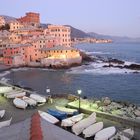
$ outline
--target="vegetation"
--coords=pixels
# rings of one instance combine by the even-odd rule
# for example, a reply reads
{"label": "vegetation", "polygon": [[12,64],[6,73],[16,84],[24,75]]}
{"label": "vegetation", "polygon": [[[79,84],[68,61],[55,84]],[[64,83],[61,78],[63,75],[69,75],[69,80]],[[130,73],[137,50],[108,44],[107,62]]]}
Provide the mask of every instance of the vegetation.
{"label": "vegetation", "polygon": [[2,26],[1,25],[0,30],[8,30],[8,32],[10,28],[9,24],[6,24]]}

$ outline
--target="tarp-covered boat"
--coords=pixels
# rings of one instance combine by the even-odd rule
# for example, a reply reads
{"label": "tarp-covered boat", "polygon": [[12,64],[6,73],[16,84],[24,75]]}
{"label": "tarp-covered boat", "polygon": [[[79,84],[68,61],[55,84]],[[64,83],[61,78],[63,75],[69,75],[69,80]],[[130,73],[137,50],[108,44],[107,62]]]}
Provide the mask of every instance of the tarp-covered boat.
{"label": "tarp-covered boat", "polygon": [[47,109],[49,110],[47,112],[53,116],[59,119],[60,120],[66,119],[67,118],[67,114],[63,112],[51,109]]}
{"label": "tarp-covered boat", "polygon": [[35,102],[36,100],[38,104],[44,104],[46,102],[46,98],[37,94],[31,94],[30,97],[31,98],[35,100]]}

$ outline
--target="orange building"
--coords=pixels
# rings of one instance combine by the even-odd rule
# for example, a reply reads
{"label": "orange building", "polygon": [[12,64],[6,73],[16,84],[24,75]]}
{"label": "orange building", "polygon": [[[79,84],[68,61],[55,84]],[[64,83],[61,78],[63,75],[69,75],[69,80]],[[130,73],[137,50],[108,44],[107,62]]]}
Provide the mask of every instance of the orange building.
{"label": "orange building", "polygon": [[22,23],[26,23],[31,25],[34,26],[38,26],[40,23],[40,14],[39,13],[29,12],[27,13],[25,13],[27,14],[23,17],[16,19]]}
{"label": "orange building", "polygon": [[71,28],[66,26],[58,25],[48,25],[48,30],[47,28],[46,32],[49,32],[51,36],[56,37],[60,40],[59,42],[61,43],[58,45],[66,47],[71,47]]}

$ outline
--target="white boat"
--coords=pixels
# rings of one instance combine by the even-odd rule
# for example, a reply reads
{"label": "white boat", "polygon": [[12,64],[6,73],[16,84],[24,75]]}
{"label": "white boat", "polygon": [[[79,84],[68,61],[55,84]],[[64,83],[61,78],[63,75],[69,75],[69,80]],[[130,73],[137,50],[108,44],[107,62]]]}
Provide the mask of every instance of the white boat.
{"label": "white boat", "polygon": [[53,116],[45,112],[38,110],[39,115],[45,120],[53,124],[55,124],[59,122],[59,120]]}
{"label": "white boat", "polygon": [[12,119],[11,117],[10,119],[2,122],[0,122],[0,128],[8,126],[10,126]]}
{"label": "white boat", "polygon": [[46,98],[41,96],[37,94],[30,94],[30,98],[34,99],[34,100],[38,102],[36,103],[41,103],[42,104],[46,102]]}
{"label": "white boat", "polygon": [[126,129],[117,133],[115,136],[110,139],[111,140],[117,139],[126,140],[131,140],[133,138],[134,134],[134,130],[130,128],[128,129]]}
{"label": "white boat", "polygon": [[4,93],[12,91],[14,89],[12,87],[4,86],[0,86],[0,93],[4,94]]}
{"label": "white boat", "polygon": [[63,127],[68,127],[72,126],[76,123],[83,119],[84,115],[83,113],[76,115],[69,118],[65,119],[62,120],[61,125]]}
{"label": "white boat", "polygon": [[3,117],[5,113],[5,110],[0,110],[0,118],[4,118]]}
{"label": "white boat", "polygon": [[19,98],[15,98],[13,101],[14,105],[18,108],[25,109],[26,108],[28,104],[26,102]]}
{"label": "white boat", "polygon": [[4,93],[4,96],[7,97],[9,95],[16,94],[22,91],[13,90],[12,91]]}
{"label": "white boat", "polygon": [[108,127],[103,129],[95,134],[95,136],[94,140],[107,140],[114,136],[116,132],[116,129],[113,125],[112,127]]}
{"label": "white boat", "polygon": [[78,135],[85,129],[96,122],[96,113],[94,113],[96,112],[92,113],[89,117],[82,120],[72,126],[72,132],[73,132],[77,135]]}
{"label": "white boat", "polygon": [[23,102],[24,100],[28,105],[32,106],[36,106],[37,102],[33,99],[26,96],[23,96],[22,100],[23,98]]}
{"label": "white boat", "polygon": [[73,109],[60,106],[55,106],[57,110],[64,112],[69,115],[73,115],[76,111],[77,112],[79,111],[77,109]]}
{"label": "white boat", "polygon": [[85,129],[84,129],[83,133],[85,138],[93,136],[102,129],[103,129],[103,122],[99,122],[97,123],[96,123],[92,125]]}
{"label": "white boat", "polygon": [[18,93],[7,95],[7,98],[15,98],[22,97],[26,95],[26,92],[18,92]]}

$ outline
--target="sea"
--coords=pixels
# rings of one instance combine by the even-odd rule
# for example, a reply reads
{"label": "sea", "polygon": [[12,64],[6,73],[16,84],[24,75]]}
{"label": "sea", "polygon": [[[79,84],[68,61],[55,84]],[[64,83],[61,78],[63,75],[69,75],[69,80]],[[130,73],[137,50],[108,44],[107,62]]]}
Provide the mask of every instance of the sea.
{"label": "sea", "polygon": [[[112,99],[112,100],[129,102],[140,105],[140,73],[137,73],[133,70],[107,67],[103,67],[104,64],[102,63],[89,62],[89,64],[71,68],[66,70],[57,70],[36,68],[23,68],[13,69],[9,71],[5,71],[0,73],[0,79],[5,80],[10,83],[24,87],[29,87],[35,91],[39,94],[47,96],[46,89],[49,88],[52,94],[73,94],[77,95],[77,90],[82,90],[81,97],[86,97],[90,99],[94,98],[99,99],[103,97],[108,97]],[[98,56],[99,57],[109,58],[113,58],[125,61],[125,65],[129,65],[133,63],[140,64],[140,43],[125,43],[93,44],[89,44],[79,44],[75,46],[77,48],[81,50],[94,57]]]}

